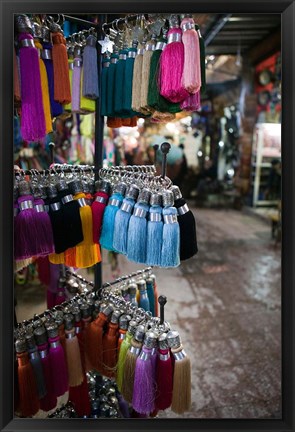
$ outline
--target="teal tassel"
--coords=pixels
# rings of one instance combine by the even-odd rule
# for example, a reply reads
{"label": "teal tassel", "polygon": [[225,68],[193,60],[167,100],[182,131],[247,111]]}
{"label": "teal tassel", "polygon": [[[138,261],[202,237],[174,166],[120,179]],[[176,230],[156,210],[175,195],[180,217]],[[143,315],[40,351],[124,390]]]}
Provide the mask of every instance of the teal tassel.
{"label": "teal tassel", "polygon": [[150,305],[149,298],[147,294],[147,290],[144,290],[140,289],[139,307],[143,309],[148,312],[149,310],[150,312]]}
{"label": "teal tassel", "polygon": [[116,66],[114,78],[113,104],[115,117],[121,117],[121,115],[129,115],[129,112],[123,111],[123,99],[124,87],[125,77],[126,57],[128,52],[126,48],[119,51],[119,59]]}
{"label": "teal tassel", "polygon": [[155,311],[155,299],[154,290],[154,286],[153,282],[151,278],[148,278],[146,279],[147,293],[150,305],[150,311],[152,314],[152,316],[156,316]]}
{"label": "teal tassel", "polygon": [[126,197],[123,201],[123,204],[129,204],[130,208],[126,211],[121,208],[119,210],[116,214],[114,230],[113,244],[114,250],[126,255],[127,253],[127,239],[129,220],[130,220],[132,211],[134,207],[135,203],[134,199]]}
{"label": "teal tassel", "polygon": [[111,54],[111,59],[110,64],[108,70],[107,91],[107,111],[106,115],[109,117],[115,117],[114,114],[113,98],[114,92],[114,84],[115,72],[117,64],[114,62],[119,59],[119,55],[115,53]]}
{"label": "teal tassel", "polygon": [[[110,198],[109,203],[106,208],[104,214],[103,218],[102,229],[100,239],[100,246],[107,250],[114,251],[113,246],[114,226],[116,214],[118,211],[122,203],[124,198],[121,193],[115,192]],[[113,205],[112,202],[113,199],[118,200],[118,205]]]}
{"label": "teal tassel", "polygon": [[103,60],[103,66],[101,74],[101,99],[100,97],[101,103],[101,115],[103,116],[107,116],[107,92],[108,80],[108,76],[109,66],[106,65],[110,63],[110,58],[106,58],[104,59]]}
{"label": "teal tassel", "polygon": [[[123,102],[122,106],[123,110],[132,113],[132,116],[135,115],[134,111],[133,111],[131,106],[132,102],[132,86],[133,76],[134,62],[135,58],[133,57],[127,57],[125,67],[124,85],[123,90]],[[137,52],[137,48],[131,48],[127,51],[131,53],[133,52]]]}
{"label": "teal tassel", "polygon": [[[177,209],[174,207],[165,207],[163,210],[164,221],[163,234],[163,239],[161,257],[161,267],[177,267],[180,263],[180,232],[179,225],[177,219]],[[165,223],[165,216],[171,216],[177,221],[172,223]]]}
{"label": "teal tassel", "polygon": [[[149,219],[147,229],[147,251],[146,264],[154,266],[161,266],[161,254],[162,244],[163,230],[162,211],[162,207],[158,205],[150,207],[149,214]],[[152,215],[159,215],[160,221],[152,221],[151,219]]]}
{"label": "teal tassel", "polygon": [[[146,216],[149,210],[149,205],[145,203],[139,203],[141,202],[135,204],[133,214],[130,219],[128,230],[127,245],[127,257],[132,261],[145,264],[146,260],[146,252],[147,230],[147,221]],[[143,218],[136,215],[136,210],[138,211],[142,210],[145,214]]]}

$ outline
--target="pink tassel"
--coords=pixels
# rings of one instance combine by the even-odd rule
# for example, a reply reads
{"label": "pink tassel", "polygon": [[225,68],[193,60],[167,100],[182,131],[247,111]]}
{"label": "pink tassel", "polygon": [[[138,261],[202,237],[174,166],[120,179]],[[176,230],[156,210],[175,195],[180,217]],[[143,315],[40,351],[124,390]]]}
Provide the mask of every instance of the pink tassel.
{"label": "pink tassel", "polygon": [[200,95],[200,91],[198,91],[198,92],[194,94],[190,94],[187,99],[184,100],[180,105],[181,109],[184,111],[188,111],[192,112],[197,111],[199,110],[201,106]]}
{"label": "pink tassel", "polygon": [[[182,78],[184,66],[184,46],[181,40],[182,31],[178,28],[173,28],[168,31],[168,43],[162,53],[160,59],[159,82],[160,94],[171,102],[177,103],[182,101],[187,98],[189,94],[182,84]],[[173,42],[169,42],[174,38],[178,38],[178,40]]]}
{"label": "pink tassel", "polygon": [[201,86],[201,67],[200,58],[199,37],[197,32],[195,29],[195,24],[193,18],[184,18],[181,23],[181,27],[183,31],[182,40],[184,47],[184,66],[183,70],[182,83],[184,87],[189,93],[194,94],[200,90]]}
{"label": "pink tassel", "polygon": [[[21,45],[19,52],[21,84],[21,134],[23,139],[27,141],[37,141],[43,139],[46,134],[45,120],[42,97],[42,93],[39,63],[38,51],[34,45],[33,37],[27,33],[21,33],[19,36],[19,41]],[[25,39],[29,46],[22,46],[22,43]]]}
{"label": "pink tassel", "polygon": [[[68,374],[66,362],[65,355],[64,351],[61,345],[59,336],[57,336],[48,339],[50,346],[49,352],[51,367],[53,372],[53,376],[54,392],[57,397],[64,395],[69,389],[68,378]],[[59,331],[57,328],[55,332]]]}

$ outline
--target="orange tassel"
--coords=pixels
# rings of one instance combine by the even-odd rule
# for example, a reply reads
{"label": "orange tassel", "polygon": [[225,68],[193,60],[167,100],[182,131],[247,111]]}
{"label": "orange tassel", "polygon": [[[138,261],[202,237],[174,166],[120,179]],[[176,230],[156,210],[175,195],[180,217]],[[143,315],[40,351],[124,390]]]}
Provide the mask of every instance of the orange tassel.
{"label": "orange tassel", "polygon": [[103,335],[103,374],[110,378],[115,377],[115,372],[117,361],[117,357],[118,351],[117,353],[118,335],[118,324],[110,322],[108,326],[107,332]]}
{"label": "orange tassel", "polygon": [[76,267],[76,247],[74,247],[66,250],[64,254],[65,256],[65,265],[71,267]]}
{"label": "orange tassel", "polygon": [[68,58],[67,56],[66,41],[62,34],[59,32],[55,33],[52,33],[53,48],[52,49],[52,57],[54,73],[54,99],[58,102],[62,104],[67,104],[71,102],[71,89],[69,75]]}
{"label": "orange tassel", "polygon": [[107,117],[107,126],[111,128],[118,128],[122,126],[122,120],[121,118]]}
{"label": "orange tassel", "polygon": [[127,126],[128,128],[131,124],[131,118],[122,118],[122,126]]}
{"label": "orange tassel", "polygon": [[138,118],[139,117],[135,116],[131,118],[130,126],[132,127],[136,127],[137,125]]}
{"label": "orange tassel", "polygon": [[53,264],[64,264],[65,262],[65,255],[63,252],[59,254],[50,254],[48,258],[49,258],[49,261]]}

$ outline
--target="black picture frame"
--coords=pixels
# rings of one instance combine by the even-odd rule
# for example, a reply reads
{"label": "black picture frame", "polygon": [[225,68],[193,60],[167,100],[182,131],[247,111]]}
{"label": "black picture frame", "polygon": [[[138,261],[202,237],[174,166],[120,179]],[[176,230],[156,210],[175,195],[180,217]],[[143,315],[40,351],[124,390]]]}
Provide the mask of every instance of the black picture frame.
{"label": "black picture frame", "polygon": [[[294,125],[295,111],[294,107],[295,101],[295,2],[290,0],[279,1],[273,0],[201,0],[197,1],[151,0],[145,3],[136,0],[118,1],[109,0],[101,1],[95,0],[63,2],[57,0],[45,1],[24,1],[0,0],[1,13],[0,82],[0,109],[1,115],[0,132],[1,136],[0,149],[0,194],[1,198],[0,213],[1,234],[0,267],[1,288],[0,313],[1,324],[0,375],[1,400],[0,405],[0,431],[33,431],[114,430],[124,431],[139,430],[196,430],[200,431],[211,430],[258,431],[263,430],[294,431],[295,422],[294,377],[295,354],[294,333],[294,297],[295,281],[293,267],[295,263],[294,257],[295,237],[294,223],[295,217],[295,168],[294,146],[295,129]],[[282,419],[257,420],[253,419],[170,419],[102,419],[96,420],[66,419],[13,419],[13,310],[14,306],[13,291],[13,137],[13,13],[41,13],[134,13],[168,12],[223,13],[280,13],[282,18],[282,164],[283,168],[282,197],[282,320]]]}

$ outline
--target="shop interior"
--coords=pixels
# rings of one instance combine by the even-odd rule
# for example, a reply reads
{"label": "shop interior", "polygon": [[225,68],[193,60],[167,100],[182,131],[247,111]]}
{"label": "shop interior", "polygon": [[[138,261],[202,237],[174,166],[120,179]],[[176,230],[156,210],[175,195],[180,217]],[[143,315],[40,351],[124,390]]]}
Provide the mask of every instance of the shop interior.
{"label": "shop interior", "polygon": [[[147,418],[248,418],[281,418],[281,16],[277,14],[150,14],[69,15],[41,15],[19,14],[15,15],[14,64],[14,128],[15,216],[14,220],[15,252],[14,294],[15,298],[15,416],[23,418]],[[51,249],[40,245],[47,241],[37,226],[26,226],[22,216],[27,210],[42,215],[52,229]],[[149,233],[149,224],[159,221],[155,209],[160,206],[163,216],[163,234]],[[119,223],[114,208],[126,205],[133,214]],[[55,379],[58,388],[48,389],[55,357],[58,365]],[[144,220],[145,226],[130,230],[131,218]],[[182,69],[178,92],[174,88],[180,65]],[[31,252],[30,235],[37,242],[36,253]],[[190,215],[181,225],[181,208]],[[185,83],[185,69],[188,81],[199,82],[194,88]],[[151,369],[140,377],[140,366]],[[178,238],[171,227],[179,224]],[[26,207],[31,194],[35,205]],[[163,255],[156,260],[157,247]],[[108,231],[112,229],[111,247]]]}

